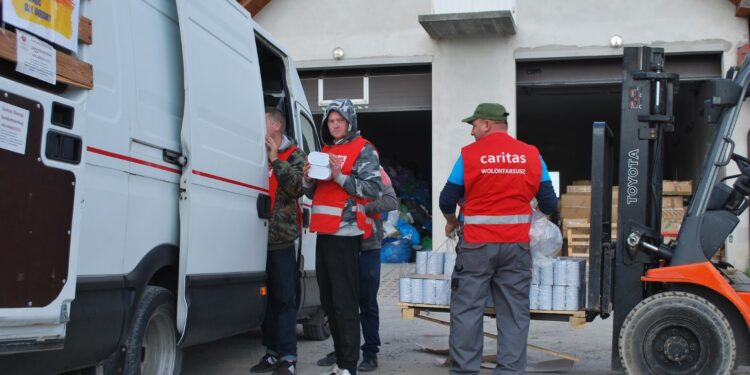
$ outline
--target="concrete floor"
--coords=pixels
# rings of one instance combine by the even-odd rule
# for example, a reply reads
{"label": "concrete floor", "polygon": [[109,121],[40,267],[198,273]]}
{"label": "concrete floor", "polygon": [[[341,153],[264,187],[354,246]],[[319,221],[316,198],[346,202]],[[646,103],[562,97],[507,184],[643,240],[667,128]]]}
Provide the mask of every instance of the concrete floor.
{"label": "concrete floor", "polygon": [[[445,357],[417,351],[418,345],[447,350],[449,327],[419,319],[402,320],[398,302],[398,279],[400,275],[408,273],[408,265],[383,264],[379,300],[381,312],[381,343],[378,374],[405,374],[424,375],[447,374],[448,369],[439,365]],[[549,349],[574,355],[581,360],[565,373],[570,374],[615,374],[610,369],[610,350],[612,335],[612,319],[602,320],[598,318],[581,329],[572,329],[564,322],[532,321],[528,343]],[[189,348],[184,351],[183,374],[189,375],[220,374],[248,374],[250,369],[265,353],[260,341],[260,332],[257,331]],[[332,350],[332,341],[308,341],[300,339],[298,346],[299,361],[297,374],[322,374],[326,369],[315,365],[316,361]],[[539,362],[558,358],[553,356],[529,349],[529,366]],[[495,340],[485,339],[485,354],[495,354]],[[485,331],[495,333],[494,319],[485,318]],[[433,316],[447,321],[447,314],[434,312]],[[481,374],[491,374],[492,370],[482,370]]]}

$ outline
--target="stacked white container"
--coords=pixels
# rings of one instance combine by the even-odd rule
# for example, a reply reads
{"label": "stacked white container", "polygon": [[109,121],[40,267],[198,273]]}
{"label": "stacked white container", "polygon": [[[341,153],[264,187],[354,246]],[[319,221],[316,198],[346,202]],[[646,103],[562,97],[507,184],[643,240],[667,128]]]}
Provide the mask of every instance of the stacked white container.
{"label": "stacked white container", "polygon": [[400,292],[399,297],[400,302],[419,304],[449,305],[450,299],[450,276],[455,265],[456,257],[456,253],[451,251],[447,252],[443,251],[418,251],[416,254],[415,274],[410,277],[401,277],[399,283]]}
{"label": "stacked white container", "polygon": [[[535,306],[540,310],[566,310],[571,311],[580,310],[584,304],[582,291],[584,283],[585,258],[566,257],[568,258],[552,258],[551,262],[543,262],[539,264],[535,264],[532,273],[532,289],[530,293],[530,306]],[[537,279],[539,284],[534,286]],[[535,297],[533,293],[538,293]]]}

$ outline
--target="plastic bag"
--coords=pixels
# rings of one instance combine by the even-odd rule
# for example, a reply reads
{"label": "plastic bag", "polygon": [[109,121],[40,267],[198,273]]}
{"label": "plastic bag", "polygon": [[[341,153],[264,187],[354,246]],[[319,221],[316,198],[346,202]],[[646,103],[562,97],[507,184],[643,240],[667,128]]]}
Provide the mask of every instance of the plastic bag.
{"label": "plastic bag", "polygon": [[530,248],[533,257],[549,257],[553,255],[562,248],[563,239],[559,228],[553,223],[548,220],[545,215],[535,209],[532,211],[531,226],[529,234],[530,238]]}

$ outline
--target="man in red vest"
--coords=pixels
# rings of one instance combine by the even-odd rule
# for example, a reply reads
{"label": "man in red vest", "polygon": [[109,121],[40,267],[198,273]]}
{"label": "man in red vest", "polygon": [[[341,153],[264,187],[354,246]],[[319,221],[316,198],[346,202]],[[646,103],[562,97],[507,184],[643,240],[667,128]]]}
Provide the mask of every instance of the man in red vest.
{"label": "man in red vest", "polygon": [[330,374],[357,374],[357,364],[359,357],[360,333],[359,306],[359,255],[362,248],[362,240],[370,237],[373,230],[366,217],[365,205],[380,196],[382,189],[378,155],[372,144],[359,135],[355,108],[349,99],[336,99],[329,104],[324,114],[321,126],[321,139],[325,145],[322,151],[329,154],[331,179],[315,181],[309,176],[310,166],[308,162],[305,166],[305,178],[302,185],[305,194],[312,199],[310,230],[317,233],[316,250],[316,276],[319,287],[322,306],[329,320],[337,362],[330,370]]}
{"label": "man in red vest", "polygon": [[507,112],[502,105],[495,103],[481,103],[472,115],[462,121],[472,125],[471,135],[477,140],[463,149],[440,196],[440,208],[447,221],[445,231],[447,236],[452,236],[460,224],[455,216],[456,204],[463,196],[463,237],[457,249],[457,259],[451,282],[451,325],[449,343],[452,362],[450,374],[477,374],[480,368],[483,345],[483,313],[488,294],[491,293],[496,311],[497,337],[497,366],[494,374],[522,374],[526,366],[526,349],[530,317],[529,308],[529,292],[531,281],[532,260],[529,247],[529,232],[531,220],[531,200],[536,196],[541,212],[551,215],[556,210],[557,199],[544,162],[536,148],[507,135]]}
{"label": "man in red vest", "polygon": [[296,326],[297,307],[296,298],[298,277],[295,249],[295,240],[299,237],[301,212],[298,201],[302,194],[302,184],[305,155],[285,133],[285,116],[276,108],[266,108],[266,143],[268,154],[269,176],[269,191],[271,199],[271,216],[269,222],[268,251],[266,269],[268,280],[268,303],[264,321],[262,325],[263,343],[267,347],[265,356],[250,371],[254,373],[272,372],[277,375],[295,374],[297,357]]}

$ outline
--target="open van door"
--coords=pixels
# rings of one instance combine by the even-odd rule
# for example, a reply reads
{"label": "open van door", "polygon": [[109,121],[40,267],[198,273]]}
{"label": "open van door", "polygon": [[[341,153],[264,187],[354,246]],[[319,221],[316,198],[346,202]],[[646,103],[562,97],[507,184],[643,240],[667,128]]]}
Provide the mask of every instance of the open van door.
{"label": "open van door", "polygon": [[[66,333],[66,325],[70,318],[71,304],[75,296],[77,260],[83,185],[82,138],[84,116],[72,116],[79,108],[74,104],[63,104],[61,99],[50,95],[39,95],[38,91],[19,84],[11,85],[5,82],[5,88],[10,91],[0,90],[0,330],[0,355],[30,351],[62,349]],[[69,115],[65,120],[65,128],[51,126],[50,119],[62,111]]]}
{"label": "open van door", "polygon": [[180,261],[177,309],[177,327],[182,334],[180,345],[184,346],[223,337],[259,326],[265,310],[265,273],[268,217],[270,213],[270,200],[268,194],[268,174],[264,139],[265,119],[260,76],[253,25],[250,15],[234,0],[207,1],[177,0],[184,66],[185,104],[181,136],[183,153],[187,160],[180,181]]}

